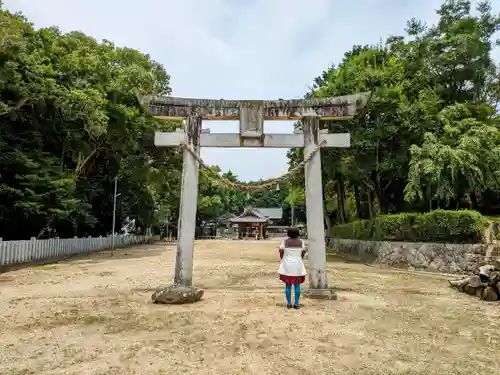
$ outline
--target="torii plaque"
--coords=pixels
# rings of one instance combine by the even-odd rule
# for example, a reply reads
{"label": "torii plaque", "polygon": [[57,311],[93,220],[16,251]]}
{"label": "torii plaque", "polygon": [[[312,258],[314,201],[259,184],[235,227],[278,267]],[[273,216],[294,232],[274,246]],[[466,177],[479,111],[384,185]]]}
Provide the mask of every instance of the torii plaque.
{"label": "torii plaque", "polygon": [[[368,99],[368,92],[346,96],[306,100],[276,100],[272,101],[250,100],[215,100],[171,97],[156,97],[148,96],[140,98],[142,104],[148,105],[150,114],[159,119],[170,120],[186,120],[184,128],[170,133],[159,132],[155,133],[155,147],[173,147],[184,145],[198,155],[201,147],[225,147],[304,148],[304,158],[319,147],[350,147],[350,133],[332,134],[319,129],[319,120],[340,120],[351,119],[359,109],[365,106]],[[185,149],[183,155],[182,185],[179,211],[178,236],[174,285],[158,292],[153,295],[153,301],[166,303],[193,302],[199,299],[203,293],[195,288],[192,281],[196,214],[197,204],[199,164],[197,159],[190,151]],[[336,299],[336,292],[328,287],[326,264],[326,250],[324,232],[322,177],[320,152],[316,152],[305,166],[306,215],[307,219],[309,274],[309,289],[304,291],[304,295],[313,298]],[[302,120],[303,130],[292,134],[264,134],[264,120]],[[240,120],[240,134],[212,134],[208,131],[201,131],[203,120]]]}

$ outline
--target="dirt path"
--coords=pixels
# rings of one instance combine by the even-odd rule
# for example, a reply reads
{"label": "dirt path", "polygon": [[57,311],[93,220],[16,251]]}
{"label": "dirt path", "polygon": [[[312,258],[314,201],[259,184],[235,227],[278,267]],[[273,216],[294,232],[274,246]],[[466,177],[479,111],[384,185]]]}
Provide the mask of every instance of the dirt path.
{"label": "dirt path", "polygon": [[172,282],[175,249],[162,244],[119,251],[113,260],[106,253],[49,266],[27,268],[0,275],[0,375],[115,374],[303,374],[467,374],[479,372],[483,375],[500,373],[499,340],[500,319],[498,313],[500,304],[488,304],[448,289],[443,275],[399,271],[337,261],[330,261],[330,281],[339,287],[340,301],[303,301],[305,307],[297,312],[284,309],[282,284],[276,278],[277,261],[276,242],[201,241],[196,244],[195,281],[206,290],[204,300],[194,305],[170,306],[150,304],[150,296],[154,288]]}

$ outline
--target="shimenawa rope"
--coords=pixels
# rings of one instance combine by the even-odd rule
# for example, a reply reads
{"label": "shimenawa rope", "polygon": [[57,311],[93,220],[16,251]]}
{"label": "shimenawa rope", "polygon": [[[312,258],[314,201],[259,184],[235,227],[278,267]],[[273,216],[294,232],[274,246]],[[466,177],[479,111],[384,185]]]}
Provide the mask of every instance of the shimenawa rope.
{"label": "shimenawa rope", "polygon": [[322,141],[304,160],[291,170],[282,176],[271,180],[261,185],[248,185],[235,183],[221,176],[215,171],[204,163],[203,161],[192,148],[184,144],[180,148],[187,150],[190,154],[194,156],[201,166],[206,170],[217,180],[224,185],[234,189],[245,191],[258,191],[268,189],[274,186],[284,182],[304,167],[321,148],[322,146],[326,144],[326,141]]}

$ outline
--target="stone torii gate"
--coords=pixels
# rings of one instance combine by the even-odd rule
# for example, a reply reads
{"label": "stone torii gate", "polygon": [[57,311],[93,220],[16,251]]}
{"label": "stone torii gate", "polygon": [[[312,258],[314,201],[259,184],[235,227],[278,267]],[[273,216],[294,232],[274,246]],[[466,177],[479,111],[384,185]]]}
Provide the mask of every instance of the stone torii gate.
{"label": "stone torii gate", "polygon": [[[304,148],[304,157],[310,159],[305,166],[306,215],[307,219],[309,274],[309,289],[304,291],[304,295],[313,298],[336,299],[336,292],[328,287],[324,229],[322,178],[320,152],[314,152],[320,147],[350,147],[350,133],[328,134],[328,130],[319,130],[319,120],[344,120],[351,119],[359,109],[365,106],[368,98],[368,92],[346,96],[306,100],[275,100],[271,101],[251,100],[216,100],[170,97],[155,97],[149,96],[140,98],[141,103],[148,106],[150,114],[158,119],[186,121],[183,129],[179,129],[175,132],[156,132],[154,142],[157,147],[173,147],[184,146],[183,157],[182,184],[179,214],[177,247],[174,284],[153,294],[153,302],[170,303],[195,302],[202,297],[204,291],[194,287],[192,282],[196,214],[197,208],[199,159],[200,147],[225,147]],[[264,134],[264,120],[302,120],[302,131],[297,131],[293,134]],[[239,134],[211,134],[209,129],[202,131],[202,120],[239,120],[240,129]]]}

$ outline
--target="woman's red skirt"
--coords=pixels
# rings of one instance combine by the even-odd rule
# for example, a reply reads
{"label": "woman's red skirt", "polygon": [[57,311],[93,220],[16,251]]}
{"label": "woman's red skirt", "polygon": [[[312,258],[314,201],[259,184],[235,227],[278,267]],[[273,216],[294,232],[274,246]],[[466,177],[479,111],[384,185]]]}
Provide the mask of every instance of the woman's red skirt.
{"label": "woman's red skirt", "polygon": [[305,282],[305,276],[292,276],[284,275],[280,274],[279,277],[280,280],[287,284],[301,284]]}

